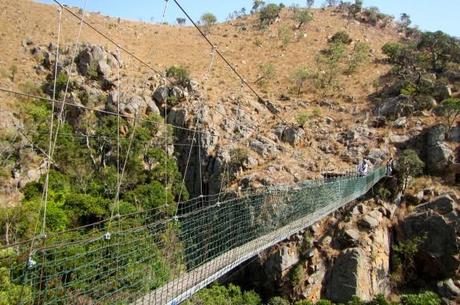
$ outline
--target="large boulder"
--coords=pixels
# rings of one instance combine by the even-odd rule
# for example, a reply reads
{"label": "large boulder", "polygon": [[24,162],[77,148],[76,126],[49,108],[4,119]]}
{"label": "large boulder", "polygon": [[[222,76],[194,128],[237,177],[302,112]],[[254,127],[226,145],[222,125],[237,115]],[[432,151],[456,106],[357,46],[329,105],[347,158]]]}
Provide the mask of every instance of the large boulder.
{"label": "large boulder", "polygon": [[283,130],[281,140],[284,142],[286,142],[295,147],[296,146],[302,142],[305,135],[305,131],[301,128],[295,127],[288,127],[290,128],[286,128]]}
{"label": "large boulder", "polygon": [[413,102],[407,97],[401,95],[401,96],[389,98],[384,101],[379,106],[377,110],[378,115],[389,117],[397,117],[410,115],[413,112],[414,108]]}
{"label": "large boulder", "polygon": [[418,206],[415,211],[403,220],[398,230],[397,239],[402,242],[416,238],[421,238],[422,240],[415,258],[416,265],[416,269],[422,277],[431,280],[438,280],[454,276],[460,264],[458,255],[460,248],[457,238],[459,230],[458,204],[449,196],[441,196],[425,204]]}
{"label": "large boulder", "polygon": [[444,125],[437,125],[432,127],[426,132],[425,137],[425,146],[423,155],[425,160],[427,170],[434,174],[440,174],[444,173],[448,166],[452,163],[453,157],[453,151],[444,143],[445,139],[446,129]]}
{"label": "large boulder", "polygon": [[104,80],[108,80],[112,74],[112,68],[116,67],[120,67],[119,61],[111,54],[105,51],[101,46],[95,45],[85,45],[82,49],[76,58],[77,70],[83,76],[94,77],[100,74]]}
{"label": "large boulder", "polygon": [[369,288],[371,281],[366,253],[361,248],[351,248],[345,250],[337,259],[332,270],[329,285],[328,283],[327,297],[333,301],[339,303],[344,303],[350,300],[353,296],[357,296],[366,301],[368,301],[373,297],[369,293],[370,289]]}

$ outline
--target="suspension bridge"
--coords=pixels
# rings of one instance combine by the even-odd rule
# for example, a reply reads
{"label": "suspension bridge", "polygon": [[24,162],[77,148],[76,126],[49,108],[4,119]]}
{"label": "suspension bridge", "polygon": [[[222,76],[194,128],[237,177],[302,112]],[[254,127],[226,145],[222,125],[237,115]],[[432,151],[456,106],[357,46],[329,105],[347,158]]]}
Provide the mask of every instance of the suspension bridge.
{"label": "suspension bridge", "polygon": [[[0,260],[1,266],[9,266],[9,277],[19,294],[18,304],[65,304],[174,305],[185,301],[198,291],[261,252],[299,232],[365,194],[386,175],[385,167],[377,167],[367,175],[345,174],[329,179],[305,181],[294,186],[266,187],[246,190],[242,193],[222,192],[211,195],[201,194],[196,198],[178,203],[177,210],[172,214],[170,205],[166,199],[164,205],[150,210],[120,215],[119,210],[112,210],[111,218],[55,234],[46,234],[46,207],[48,192],[48,176],[65,107],[82,107],[66,101],[70,79],[67,80],[62,101],[56,98],[56,79],[59,59],[60,33],[61,29],[59,23],[56,55],[53,98],[38,97],[7,89],[0,88],[4,92],[45,100],[53,105],[48,153],[44,154],[47,160],[47,172],[42,199],[41,214],[43,218],[42,230],[33,239],[1,247]],[[83,13],[78,14],[56,1],[60,8],[59,18],[64,10],[80,21],[80,30],[85,25],[113,43],[116,47],[156,73],[154,68],[86,21]],[[189,19],[212,48],[212,54],[220,57],[257,98],[264,105],[263,100],[192,20],[185,10],[174,0],[177,5]],[[120,188],[124,177],[124,167],[118,159],[117,191],[114,207],[119,207]],[[119,104],[117,113],[84,107],[88,111],[97,111],[120,117]],[[188,129],[193,134],[190,146],[191,153],[196,134],[201,131]],[[164,115],[165,130],[167,126],[167,104]],[[119,125],[117,126],[118,150],[120,145]],[[60,113],[55,124],[55,113]],[[129,154],[129,143],[125,164]],[[132,142],[134,130],[130,137]]]}

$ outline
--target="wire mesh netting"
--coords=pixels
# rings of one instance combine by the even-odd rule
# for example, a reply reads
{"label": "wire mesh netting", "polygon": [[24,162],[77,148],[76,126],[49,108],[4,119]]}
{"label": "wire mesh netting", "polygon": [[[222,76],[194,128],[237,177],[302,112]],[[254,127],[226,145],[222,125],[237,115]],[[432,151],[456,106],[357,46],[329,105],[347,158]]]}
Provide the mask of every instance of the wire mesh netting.
{"label": "wire mesh netting", "polygon": [[266,188],[239,196],[232,194],[220,194],[212,196],[203,196],[180,204],[176,217],[168,217],[164,207],[146,212],[120,216],[110,221],[105,221],[52,236],[42,236],[35,240],[4,247],[0,252],[0,266],[9,266],[7,277],[16,291],[17,304],[177,304],[233,268],[265,249],[311,225],[333,211],[360,197],[385,176],[385,168],[377,168],[366,176],[349,175],[326,180],[309,181],[295,187]]}

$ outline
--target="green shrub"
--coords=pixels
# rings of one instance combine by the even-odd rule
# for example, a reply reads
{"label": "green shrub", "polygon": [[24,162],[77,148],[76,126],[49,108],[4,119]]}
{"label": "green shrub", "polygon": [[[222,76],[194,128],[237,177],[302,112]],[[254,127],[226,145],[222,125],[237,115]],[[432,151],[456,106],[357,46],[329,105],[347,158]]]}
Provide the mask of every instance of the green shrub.
{"label": "green shrub", "polygon": [[346,45],[351,44],[352,40],[348,33],[347,33],[344,31],[338,31],[340,32],[336,32],[329,40],[330,43],[341,43]]}
{"label": "green shrub", "polygon": [[308,79],[310,75],[310,71],[305,67],[297,67],[292,74],[291,78],[295,84],[297,94],[300,94],[304,83]]}
{"label": "green shrub", "polygon": [[286,300],[281,297],[278,297],[278,296],[270,299],[267,305],[290,305],[289,301]]}
{"label": "green shrub", "polygon": [[405,149],[399,156],[396,168],[398,176],[399,181],[403,192],[405,191],[408,185],[409,178],[412,176],[415,177],[422,174],[425,165],[423,161],[419,157],[415,151],[410,149]]}
{"label": "green shrub", "polygon": [[333,303],[331,301],[322,299],[320,300],[317,302],[316,301],[316,305],[333,305]]}
{"label": "green shrub", "polygon": [[305,279],[305,269],[302,262],[300,262],[292,268],[289,274],[289,276],[290,282],[292,287],[298,287]]}
{"label": "green shrub", "polygon": [[190,78],[188,70],[184,67],[180,65],[173,65],[166,70],[166,76],[170,78],[173,78],[176,84],[186,87],[190,84]]}
{"label": "green shrub", "polygon": [[259,75],[260,75],[256,81],[254,82],[264,86],[269,80],[273,79],[276,74],[276,71],[274,65],[271,63],[267,63],[259,65]]}
{"label": "green shrub", "polygon": [[293,40],[294,34],[290,27],[287,25],[283,25],[279,27],[278,32],[278,38],[281,40],[283,49],[284,48],[286,48],[289,43]]}
{"label": "green shrub", "polygon": [[313,302],[312,302],[308,300],[300,300],[302,301],[298,301],[293,304],[295,305],[314,305]]}
{"label": "green shrub", "polygon": [[436,113],[442,116],[446,119],[447,123],[448,132],[453,128],[460,114],[460,99],[456,98],[451,98],[444,100],[436,109]]}
{"label": "green shrub", "polygon": [[227,287],[219,285],[214,285],[209,288],[203,289],[196,294],[190,299],[183,303],[186,305],[193,305],[197,304],[204,305],[261,305],[262,303],[261,298],[254,292],[242,292],[240,287],[231,284]]}
{"label": "green shrub", "polygon": [[428,291],[418,294],[410,294],[402,295],[401,299],[402,305],[439,305],[441,304],[441,300],[438,295],[432,292]]}
{"label": "green shrub", "polygon": [[354,47],[352,52],[349,58],[347,73],[351,74],[351,73],[355,72],[358,67],[366,63],[369,59],[369,52],[370,48],[368,44],[362,42],[358,42]]}
{"label": "green shrub", "polygon": [[311,115],[309,113],[305,112],[301,112],[297,114],[296,118],[297,124],[301,127],[305,126],[306,122],[311,118]]}
{"label": "green shrub", "polygon": [[327,49],[322,51],[316,58],[317,67],[317,71],[315,74],[315,84],[317,88],[321,89],[325,89],[329,91],[335,90],[339,85],[338,77],[341,72],[341,66],[343,58],[344,58],[346,49],[344,43],[334,43]]}
{"label": "green shrub", "polygon": [[259,13],[259,21],[261,26],[264,27],[271,25],[279,16],[281,9],[281,7],[276,4],[270,3],[262,8]]}
{"label": "green shrub", "polygon": [[295,12],[294,15],[293,19],[298,23],[297,28],[299,29],[304,25],[312,21],[313,19],[313,15],[307,10],[299,10]]}

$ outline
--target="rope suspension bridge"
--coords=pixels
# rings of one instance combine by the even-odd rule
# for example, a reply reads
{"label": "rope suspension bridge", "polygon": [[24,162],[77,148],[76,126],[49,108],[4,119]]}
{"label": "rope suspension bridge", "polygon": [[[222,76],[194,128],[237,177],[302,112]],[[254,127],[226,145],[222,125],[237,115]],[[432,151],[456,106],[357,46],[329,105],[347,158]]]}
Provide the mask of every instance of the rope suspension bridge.
{"label": "rope suspension bridge", "polygon": [[[114,44],[118,50],[124,52],[155,73],[155,69],[99,30],[70,9],[55,1],[59,6],[58,16],[59,20],[53,98],[45,98],[1,88],[4,92],[20,95],[52,103],[48,151],[44,153],[48,162],[41,207],[41,225],[37,222],[33,239],[4,246],[0,252],[0,264],[10,266],[9,278],[18,288],[20,296],[16,304],[81,304],[172,305],[181,303],[198,291],[257,254],[308,227],[333,212],[364,195],[387,174],[384,167],[377,167],[367,175],[348,174],[325,180],[309,180],[294,186],[283,186],[248,189],[238,194],[224,191],[211,195],[201,194],[194,199],[181,201],[183,182],[177,206],[172,206],[166,197],[164,204],[156,208],[128,214],[120,214],[120,187],[124,180],[125,168],[136,129],[136,122],[143,120],[136,116],[128,117],[134,121],[125,158],[120,159],[120,118],[128,118],[120,113],[119,103],[115,112],[85,107],[86,111],[98,112],[117,117],[117,187],[110,218],[92,224],[58,233],[46,234],[46,224],[49,173],[56,147],[57,137],[66,135],[58,132],[63,123],[64,107],[84,107],[67,102],[70,77],[67,81],[62,100],[58,100],[56,94],[56,79],[58,66],[61,25],[61,16],[64,10],[81,22],[77,41],[78,46],[82,25],[87,26]],[[217,54],[241,82],[264,104],[263,99],[245,80],[199,28],[177,1],[173,0],[213,49],[208,75]],[[185,173],[188,168],[192,149],[196,148],[200,159],[202,155],[199,138],[202,132],[199,128],[191,129],[167,124],[167,104],[164,108],[165,152],[168,145],[167,128],[186,129],[192,136]],[[200,169],[197,179],[202,180]],[[165,1],[164,18],[168,1]]]}

